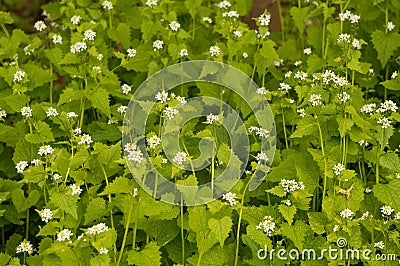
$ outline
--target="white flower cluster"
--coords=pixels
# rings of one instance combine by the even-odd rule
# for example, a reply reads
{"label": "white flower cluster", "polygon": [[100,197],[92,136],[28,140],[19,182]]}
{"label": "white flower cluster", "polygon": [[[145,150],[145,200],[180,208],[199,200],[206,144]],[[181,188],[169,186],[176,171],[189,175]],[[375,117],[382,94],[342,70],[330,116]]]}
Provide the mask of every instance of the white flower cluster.
{"label": "white flower cluster", "polygon": [[295,180],[294,179],[290,180],[282,179],[280,183],[285,192],[285,193],[289,193],[293,192],[297,190],[304,190],[305,188],[304,183],[300,181],[298,182]]}
{"label": "white flower cluster", "polygon": [[388,30],[388,31],[392,31],[395,27],[395,26],[392,21],[388,21],[387,26],[386,26]]}
{"label": "white flower cluster", "polygon": [[385,245],[383,241],[379,241],[379,242],[374,243],[374,247],[377,248],[384,249]]}
{"label": "white flower cluster", "polygon": [[109,250],[107,248],[101,247],[99,250],[99,254],[108,254]]}
{"label": "white flower cluster", "polygon": [[41,156],[45,156],[53,153],[54,151],[54,149],[49,145],[43,145],[45,146],[41,146],[38,151],[38,154]]}
{"label": "white flower cluster", "polygon": [[70,112],[66,113],[66,118],[69,119],[73,119],[78,117],[78,115],[74,112]]}
{"label": "white flower cluster", "polygon": [[70,184],[71,191],[71,195],[80,195],[80,194],[82,191],[82,189],[78,186],[76,184],[72,184],[71,186]]}
{"label": "white flower cluster", "polygon": [[358,22],[360,18],[360,16],[355,14],[351,13],[351,11],[347,10],[343,13],[339,13],[339,15],[338,13],[340,21],[343,21],[348,20],[353,24],[358,23]]}
{"label": "white flower cluster", "polygon": [[211,46],[209,51],[211,56],[214,57],[214,56],[218,56],[220,53],[220,48],[217,46]]}
{"label": "white flower cluster", "polygon": [[150,137],[147,140],[147,142],[150,148],[153,149],[157,147],[159,144],[160,146],[161,140],[157,135],[154,135]]}
{"label": "white flower cluster", "polygon": [[59,115],[58,114],[57,110],[53,107],[49,107],[47,111],[46,112],[47,117],[51,117],[51,116],[55,117]]}
{"label": "white flower cluster", "polygon": [[294,78],[299,79],[303,81],[308,77],[308,74],[306,72],[302,71],[297,71],[294,76]]}
{"label": "white flower cluster", "polygon": [[59,34],[55,34],[52,36],[52,40],[54,44],[62,44],[62,36]]}
{"label": "white flower cluster", "polygon": [[26,74],[27,73],[21,70],[18,70],[13,76],[13,82],[21,82],[25,76]]}
{"label": "white flower cluster", "polygon": [[205,123],[208,124],[213,124],[214,121],[220,121],[220,119],[218,115],[215,115],[211,113],[208,116],[207,114],[206,121]]}
{"label": "white flower cluster", "polygon": [[336,175],[340,175],[342,171],[346,170],[345,169],[345,166],[341,163],[337,163],[337,164],[333,166],[333,170],[335,174]]}
{"label": "white flower cluster", "polygon": [[260,26],[268,26],[271,20],[271,17],[269,13],[263,13],[265,14],[261,14],[257,19],[257,20],[260,24]]}
{"label": "white flower cluster", "polygon": [[345,209],[340,212],[340,216],[343,218],[351,218],[351,217],[354,213],[353,211],[348,208]]}
{"label": "white flower cluster", "polygon": [[15,168],[16,168],[18,173],[22,173],[28,166],[28,162],[26,161],[20,161],[16,164]]}
{"label": "white flower cluster", "polygon": [[274,218],[271,216],[265,216],[261,222],[256,227],[257,230],[261,230],[269,236],[273,235],[272,234],[275,230],[276,225],[274,221],[273,222]]}
{"label": "white flower cluster", "polygon": [[173,162],[179,165],[182,165],[187,159],[187,154],[184,152],[177,152],[173,159]]}
{"label": "white flower cluster", "polygon": [[87,44],[84,42],[76,42],[75,44],[70,47],[70,52],[73,53],[79,53],[86,50],[87,48]]}
{"label": "white flower cluster", "polygon": [[170,29],[173,31],[179,31],[177,30],[181,27],[180,23],[179,23],[176,21],[171,21],[169,24]]}
{"label": "white flower cluster", "polygon": [[25,106],[21,108],[21,112],[22,116],[26,117],[24,118],[32,117],[32,110],[29,106]]}
{"label": "white flower cluster", "polygon": [[33,54],[34,50],[33,47],[32,49],[30,44],[26,46],[25,46],[23,50],[24,50],[24,54],[28,56],[32,54]]}
{"label": "white flower cluster", "polygon": [[236,201],[236,197],[237,199],[236,193],[228,192],[224,194],[222,198],[227,201],[230,205],[231,206],[236,206],[237,202]]}
{"label": "white flower cluster", "polygon": [[143,160],[143,154],[140,149],[138,149],[136,145],[133,143],[126,143],[124,147],[124,151],[128,153],[128,157],[127,158],[129,161],[133,161],[139,163]]}
{"label": "white flower cluster", "polygon": [[132,89],[131,86],[127,85],[128,84],[124,84],[121,86],[122,92],[125,94],[129,94],[127,93],[131,92]]}
{"label": "white flower cluster", "polygon": [[84,145],[84,144],[88,145],[92,143],[93,142],[90,135],[88,134],[83,134],[80,138],[80,142],[79,140],[78,145]]}
{"label": "white flower cluster", "polygon": [[263,162],[267,162],[269,159],[267,155],[267,154],[262,151],[256,155],[256,159],[258,164],[261,164]]}
{"label": "white flower cluster", "polygon": [[224,0],[220,2],[216,5],[221,9],[227,9],[231,7],[231,3],[228,1]]}
{"label": "white flower cluster", "polygon": [[105,232],[109,230],[108,226],[104,223],[101,223],[97,224],[87,229],[86,233],[89,234],[93,235],[97,235],[101,233]]}
{"label": "white flower cluster", "polygon": [[250,126],[249,128],[249,132],[251,133],[255,131],[255,134],[260,137],[265,138],[271,137],[270,136],[270,131],[266,129],[260,127]]}
{"label": "white flower cluster", "polygon": [[4,109],[3,111],[0,107],[0,119],[4,119],[7,115],[7,113]]}
{"label": "white flower cluster", "polygon": [[126,111],[128,107],[128,106],[121,105],[117,108],[117,112],[121,114],[126,113]]}
{"label": "white flower cluster", "polygon": [[157,40],[153,42],[153,46],[154,50],[155,51],[159,50],[163,48],[164,42],[161,40]]}
{"label": "white flower cluster", "polygon": [[256,92],[258,94],[263,95],[267,94],[268,90],[264,87],[260,87],[262,88],[258,88]]}
{"label": "white flower cluster", "polygon": [[94,30],[89,29],[90,30],[86,30],[84,33],[84,37],[83,41],[89,40],[90,41],[94,41],[94,40],[96,36],[96,32],[92,31]]}
{"label": "white flower cluster", "polygon": [[337,96],[339,100],[343,103],[345,103],[350,100],[350,95],[346,92],[342,92],[337,95]]}
{"label": "white flower cluster", "polygon": [[70,20],[72,24],[76,26],[77,25],[80,23],[81,17],[79,15],[75,15],[73,16],[72,16]]}
{"label": "white flower cluster", "polygon": [[70,238],[73,234],[71,230],[69,229],[64,229],[58,233],[57,236],[57,241],[60,241],[61,242],[66,240],[70,240]]}
{"label": "white flower cluster", "polygon": [[[340,87],[342,87],[348,85],[348,80],[347,82],[346,78],[338,76],[331,70],[327,70],[321,75],[323,83],[328,84],[332,81],[334,84]],[[318,79],[317,75],[316,77],[315,75],[315,79]]]}
{"label": "white flower cluster", "polygon": [[137,50],[132,48],[128,48],[127,51],[127,56],[131,58],[136,56],[137,52]]}
{"label": "white flower cluster", "polygon": [[179,54],[181,57],[185,57],[188,56],[188,50],[184,48],[180,50]]}
{"label": "white flower cluster", "polygon": [[168,101],[169,100],[168,93],[169,92],[165,92],[164,90],[162,91],[157,93],[155,97],[156,100],[162,102],[160,103],[164,103]]}
{"label": "white flower cluster", "polygon": [[394,209],[390,206],[386,205],[384,207],[383,205],[380,209],[383,217],[384,216],[390,216],[394,211]]}
{"label": "white flower cluster", "polygon": [[361,146],[362,146],[366,147],[370,144],[365,140],[361,140],[357,143]]}
{"label": "white flower cluster", "polygon": [[16,253],[18,254],[19,253],[25,253],[25,252],[29,254],[32,254],[33,252],[33,246],[29,241],[25,240],[19,244],[16,249]]}
{"label": "white flower cluster", "polygon": [[174,119],[176,114],[178,114],[178,110],[170,106],[167,106],[163,111],[167,118],[167,119],[171,120]]}
{"label": "white flower cluster", "polygon": [[307,49],[306,47],[303,51],[304,54],[309,55],[312,53],[312,50],[309,46]]}
{"label": "white flower cluster", "polygon": [[34,28],[38,31],[40,32],[46,29],[47,27],[44,22],[40,20],[41,21],[37,21],[34,25]]}
{"label": "white flower cluster", "polygon": [[105,10],[112,10],[113,8],[113,4],[109,1],[105,0],[107,1],[103,1],[102,6]]}
{"label": "white flower cluster", "polygon": [[299,110],[298,108],[297,113],[299,113],[300,117],[304,118],[306,115],[305,109],[303,108],[300,109]]}
{"label": "white flower cluster", "polygon": [[53,216],[53,212],[49,209],[47,208],[40,210],[40,214],[41,220],[47,223],[48,223],[50,219],[51,220]]}
{"label": "white flower cluster", "polygon": [[226,12],[222,13],[222,17],[237,18],[241,17],[240,16],[238,12],[234,10],[233,10]]}
{"label": "white flower cluster", "polygon": [[284,90],[287,94],[288,92],[291,88],[291,87],[290,85],[283,82],[282,81],[279,85],[279,89],[278,87],[279,90]]}
{"label": "white flower cluster", "polygon": [[323,105],[322,101],[321,100],[321,95],[319,94],[312,94],[309,99],[309,101],[312,105],[313,106],[319,106]]}

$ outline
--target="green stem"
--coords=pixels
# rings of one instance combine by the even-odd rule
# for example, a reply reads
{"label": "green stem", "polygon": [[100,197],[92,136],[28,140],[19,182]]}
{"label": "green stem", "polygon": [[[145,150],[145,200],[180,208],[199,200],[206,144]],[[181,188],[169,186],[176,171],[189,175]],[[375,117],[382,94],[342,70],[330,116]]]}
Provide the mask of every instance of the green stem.
{"label": "green stem", "polygon": [[[50,83],[50,96],[49,94],[50,99],[48,100],[50,100],[50,104],[54,103],[53,102],[53,78]],[[52,78],[53,74],[53,68],[51,63],[50,65],[50,75]]]}
{"label": "green stem", "polygon": [[[28,240],[29,236],[29,226],[30,212],[30,208],[27,209],[26,222],[26,240]],[[29,183],[28,188],[28,195],[30,194],[31,188],[31,183]]]}
{"label": "green stem", "polygon": [[327,184],[327,174],[326,176],[327,168],[327,161],[325,153],[324,144],[323,139],[322,132],[319,120],[317,116],[316,116],[320,139],[322,155],[324,160],[324,172],[323,189],[323,196],[322,200],[324,200],[326,194]]}
{"label": "green stem", "polygon": [[284,110],[282,106],[282,97],[281,99],[281,103],[282,119],[283,127],[285,142],[286,149],[289,149],[288,142],[287,134],[286,130],[285,119]]}
{"label": "green stem", "polygon": [[[125,226],[125,230],[122,244],[118,259],[116,265],[119,266],[121,261],[122,257],[126,242],[127,236],[129,229],[129,225],[132,212],[134,203],[133,199],[132,201],[129,210],[129,211],[127,219]],[[135,224],[136,226],[136,223]]]}
{"label": "green stem", "polygon": [[181,204],[180,208],[181,214],[181,232],[182,254],[182,265],[186,264],[185,263],[185,246],[184,229],[184,225],[183,218],[184,218],[183,202],[182,195],[181,197]]}
{"label": "green stem", "polygon": [[285,41],[285,27],[283,13],[282,14],[281,0],[278,0],[278,9],[280,20],[281,29],[282,37],[282,41]]}
{"label": "green stem", "polygon": [[9,40],[10,36],[4,24],[1,24],[1,26],[6,35]]}

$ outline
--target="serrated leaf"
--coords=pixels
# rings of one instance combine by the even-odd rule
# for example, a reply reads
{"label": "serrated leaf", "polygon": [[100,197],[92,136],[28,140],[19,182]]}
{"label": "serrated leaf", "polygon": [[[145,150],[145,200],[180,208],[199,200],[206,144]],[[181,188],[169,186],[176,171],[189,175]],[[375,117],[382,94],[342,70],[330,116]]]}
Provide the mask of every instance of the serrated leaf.
{"label": "serrated leaf", "polygon": [[88,93],[87,97],[90,101],[94,109],[95,108],[108,117],[110,117],[110,106],[109,95],[106,89],[98,88],[94,90],[93,90],[89,93]]}
{"label": "serrated leaf", "polygon": [[25,140],[31,143],[32,143],[36,144],[49,142],[54,141],[54,138],[50,126],[46,123],[42,121],[38,121],[36,125],[35,126],[35,132],[33,133],[29,133],[25,136]]}
{"label": "serrated leaf", "polygon": [[223,246],[225,241],[228,237],[229,233],[231,230],[232,223],[232,219],[228,216],[224,216],[222,219],[218,219],[212,218],[208,221],[208,227],[211,231],[211,232],[214,236],[220,243],[221,247]]}
{"label": "serrated leaf", "polygon": [[326,219],[323,213],[315,212],[311,212],[307,213],[309,219],[309,223],[312,230],[317,234],[321,234],[325,233],[325,227]]}
{"label": "serrated leaf", "polygon": [[400,199],[399,195],[400,187],[400,179],[395,179],[386,184],[376,184],[373,188],[373,193],[376,198],[381,202],[386,205],[390,206],[396,210],[400,210]]}
{"label": "serrated leaf", "polygon": [[62,210],[69,214],[76,219],[78,219],[77,206],[77,199],[73,196],[69,194],[67,194],[68,192],[68,188],[65,188],[64,191],[56,192],[51,193],[50,198],[51,202]]}
{"label": "serrated leaf", "polygon": [[129,48],[130,42],[130,29],[128,25],[124,23],[118,23],[118,24],[117,28],[113,29],[111,29],[108,31],[108,35],[110,38],[118,43],[121,43],[124,47],[125,49]]}
{"label": "serrated leaf", "polygon": [[277,196],[282,197],[286,196],[286,192],[285,191],[281,185],[278,185],[274,187],[274,188],[266,190],[267,192]]}
{"label": "serrated leaf", "polygon": [[150,242],[143,249],[139,251],[133,250],[128,251],[127,254],[127,260],[129,265],[146,266],[152,266],[161,265],[161,253],[159,250],[160,246],[157,246],[156,242]]}
{"label": "serrated leaf", "polygon": [[289,206],[284,205],[280,204],[278,208],[280,213],[281,213],[284,218],[285,218],[289,225],[291,225],[293,221],[294,216],[296,212],[296,206],[293,205]]}
{"label": "serrated leaf", "polygon": [[134,187],[134,182],[130,179],[123,177],[119,177],[115,179],[111,184],[107,185],[103,192],[102,191],[99,195],[101,196],[109,194],[128,193],[132,193],[133,190],[135,186]]}
{"label": "serrated leaf", "polygon": [[396,153],[390,152],[383,154],[379,159],[379,161],[380,165],[391,170],[396,171],[400,171],[400,161],[399,157]]}
{"label": "serrated leaf", "polygon": [[289,137],[292,138],[299,138],[310,135],[314,134],[317,130],[317,128],[313,120],[307,117],[306,117],[299,121],[299,122],[294,133]]}
{"label": "serrated leaf", "polygon": [[375,30],[371,35],[371,39],[375,49],[377,50],[378,54],[378,58],[382,65],[382,67],[386,66],[386,64],[397,48],[400,47],[400,36],[397,32],[389,33],[384,33],[384,32],[380,30]]}
{"label": "serrated leaf", "polygon": [[100,198],[95,198],[90,200],[87,206],[86,211],[84,217],[85,224],[88,224],[108,214],[108,211],[106,207],[106,203],[104,199]]}
{"label": "serrated leaf", "polygon": [[392,90],[396,91],[400,90],[400,79],[396,78],[394,79],[386,80],[386,81],[379,83],[382,85],[386,88],[390,90]]}
{"label": "serrated leaf", "polygon": [[312,235],[313,233],[312,231],[307,224],[306,224],[301,220],[297,220],[294,225],[290,225],[286,223],[283,223],[280,228],[279,231],[280,234],[290,239],[300,251],[303,249],[304,244],[305,236]]}
{"label": "serrated leaf", "polygon": [[195,207],[189,208],[189,227],[192,231],[197,232],[203,232],[208,230],[208,222],[209,214],[206,210],[204,206],[199,206]]}

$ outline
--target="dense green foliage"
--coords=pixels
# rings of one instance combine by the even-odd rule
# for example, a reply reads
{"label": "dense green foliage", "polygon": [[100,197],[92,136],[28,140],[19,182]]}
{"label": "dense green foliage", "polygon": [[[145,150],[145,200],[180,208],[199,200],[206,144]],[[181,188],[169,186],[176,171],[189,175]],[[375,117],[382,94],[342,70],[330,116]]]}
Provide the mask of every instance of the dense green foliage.
{"label": "dense green foliage", "polygon": [[[115,0],[111,1],[63,0],[44,4],[42,20],[32,22],[28,33],[20,29],[27,22],[10,12],[0,12],[0,199],[0,265],[287,265],[349,265],[358,263],[372,265],[397,265],[393,261],[334,259],[325,254],[319,261],[300,260],[259,259],[257,253],[262,248],[292,250],[316,249],[317,253],[326,248],[338,246],[338,239],[345,238],[349,249],[371,249],[371,259],[377,254],[400,254],[400,169],[399,94],[400,0],[328,1],[278,1],[281,31],[269,33],[269,11],[256,19],[257,32],[239,19],[250,12],[252,1],[152,0]],[[254,192],[248,189],[255,170],[261,161],[259,140],[263,137],[250,108],[228,89],[204,83],[194,83],[175,88],[168,102],[158,101],[146,125],[148,148],[153,163],[167,176],[184,185],[203,184],[223,170],[233,152],[226,133],[217,120],[209,124],[204,117],[192,120],[183,128],[180,137],[188,161],[199,156],[198,143],[205,137],[216,140],[218,146],[210,166],[196,173],[182,170],[176,163],[164,161],[163,150],[157,142],[167,106],[175,106],[185,98],[204,95],[222,99],[238,111],[249,131],[251,158],[244,174],[232,191],[220,199],[201,206],[174,206],[155,199],[142,190],[132,177],[121,140],[122,123],[127,105],[137,87],[148,77],[167,66],[184,61],[206,59],[226,63],[243,71],[262,87],[254,94],[262,95],[269,101],[276,122],[276,151],[270,172],[263,183]],[[137,172],[142,171],[139,158]]]}

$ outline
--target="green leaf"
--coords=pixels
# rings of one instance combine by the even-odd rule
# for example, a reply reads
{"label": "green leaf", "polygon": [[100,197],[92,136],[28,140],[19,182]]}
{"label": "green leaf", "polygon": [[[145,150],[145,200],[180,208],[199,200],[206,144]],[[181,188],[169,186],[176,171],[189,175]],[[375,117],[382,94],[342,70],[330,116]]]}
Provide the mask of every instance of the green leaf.
{"label": "green leaf", "polygon": [[337,120],[339,127],[338,129],[340,134],[342,137],[346,135],[351,129],[354,124],[353,120],[349,118],[347,118],[337,117]]}
{"label": "green leaf", "polygon": [[278,208],[280,213],[281,213],[283,217],[287,220],[288,224],[291,225],[293,221],[294,216],[296,212],[296,206],[293,205],[289,206],[284,205],[280,204]]}
{"label": "green leaf", "polygon": [[294,225],[290,225],[286,223],[283,223],[280,228],[279,231],[280,234],[290,239],[300,251],[303,249],[305,236],[308,236],[313,234],[313,233],[307,224],[306,224],[301,220],[297,220]]}
{"label": "green leaf", "polygon": [[381,30],[377,30],[372,33],[371,38],[373,44],[378,53],[378,58],[382,65],[382,67],[384,67],[397,48],[400,47],[400,36],[397,32],[389,33],[385,33]]}
{"label": "green leaf", "polygon": [[232,219],[228,216],[224,216],[222,219],[218,219],[212,218],[208,221],[208,227],[211,231],[211,232],[214,236],[220,243],[221,247],[223,246],[225,241],[228,237],[229,233],[231,230],[232,223]]}
{"label": "green leaf", "polygon": [[90,259],[90,266],[106,266],[110,265],[110,263],[111,259],[109,255],[104,254],[100,254],[100,255],[95,256]]}
{"label": "green leaf", "polygon": [[388,205],[395,209],[396,211],[400,209],[400,199],[399,195],[400,187],[400,179],[395,179],[386,184],[376,184],[373,188],[373,193],[376,198],[384,204]]}
{"label": "green leaf", "polygon": [[317,127],[315,126],[314,121],[310,118],[306,117],[302,119],[301,119],[298,124],[295,131],[290,137],[291,138],[301,138],[305,136],[312,135],[317,131]]}
{"label": "green leaf", "polygon": [[267,192],[280,197],[284,197],[286,196],[286,192],[285,191],[281,185],[278,185],[274,187],[274,188],[266,190],[266,192]]}
{"label": "green leaf", "polygon": [[390,90],[392,90],[396,91],[400,90],[400,79],[396,78],[394,79],[386,80],[386,81],[379,83],[382,85],[386,88]]}
{"label": "green leaf", "polygon": [[110,104],[108,91],[102,88],[98,88],[96,89],[91,91],[87,96],[91,103],[93,107],[97,109],[100,112],[107,116],[105,117],[110,117]]}
{"label": "green leaf", "polygon": [[66,194],[69,192],[69,188],[65,188],[64,190],[58,191],[52,191],[50,194],[50,198],[51,202],[62,210],[71,215],[73,218],[78,219],[77,206],[77,199],[73,196],[70,194]]}
{"label": "green leaf", "polygon": [[301,8],[297,7],[291,7],[290,10],[290,14],[292,17],[295,23],[295,25],[300,33],[301,34],[303,34],[305,26],[305,21],[307,20],[308,16],[309,8],[311,7],[305,7]]}
{"label": "green leaf", "polygon": [[6,12],[0,11],[0,20],[2,24],[12,24],[14,21],[9,12]]}
{"label": "green leaf", "polygon": [[132,193],[133,190],[135,186],[134,187],[134,182],[130,179],[123,177],[119,177],[115,179],[111,184],[107,185],[103,192],[102,191],[99,195],[101,196],[109,194],[128,193]]}
{"label": "green leaf", "polygon": [[128,265],[146,266],[150,266],[161,265],[161,253],[159,250],[160,246],[157,246],[156,242],[150,242],[143,249],[139,251],[133,250],[128,251],[127,253],[127,257]]}
{"label": "green leaf", "polygon": [[121,43],[124,47],[125,49],[129,48],[130,44],[130,29],[128,25],[124,23],[118,23],[118,25],[116,29],[109,29],[108,34],[108,35],[110,38],[118,43]]}
{"label": "green leaf", "polygon": [[34,190],[30,192],[27,198],[25,198],[23,189],[14,189],[11,194],[11,198],[15,207],[18,213],[26,210],[37,203],[40,198],[40,194],[38,190]]}
{"label": "green leaf", "polygon": [[59,100],[57,104],[59,106],[60,106],[65,103],[70,103],[68,102],[80,100],[83,94],[82,93],[79,89],[75,88],[67,87],[68,88],[64,89],[60,96]]}
{"label": "green leaf", "polygon": [[32,143],[36,144],[49,142],[54,141],[54,138],[50,126],[46,123],[42,121],[38,121],[36,125],[35,124],[35,129],[34,133],[29,133],[25,136],[25,140],[31,143]]}
{"label": "green leaf", "polygon": [[207,212],[205,207],[203,206],[199,206],[195,207],[189,208],[189,227],[192,231],[197,232],[201,232],[208,231],[208,218],[210,214]]}
{"label": "green leaf", "polygon": [[108,214],[109,213],[106,207],[106,201],[101,198],[93,198],[95,199],[91,199],[87,206],[86,211],[84,217],[85,224],[88,224]]}
{"label": "green leaf", "polygon": [[383,154],[379,159],[379,161],[380,165],[393,171],[400,171],[400,161],[399,157],[396,153],[392,152],[390,152]]}
{"label": "green leaf", "polygon": [[115,243],[117,239],[117,234],[115,230],[113,229],[109,229],[108,231],[101,233],[97,236],[94,242],[92,242],[94,247],[98,250],[103,247],[107,248],[111,248]]}
{"label": "green leaf", "polygon": [[[12,257],[7,254],[1,253],[0,254],[0,266],[6,266],[10,260],[11,258]],[[0,14],[1,17],[1,13],[3,13],[2,11]]]}
{"label": "green leaf", "polygon": [[325,229],[326,219],[323,213],[315,212],[308,212],[307,214],[309,219],[309,223],[312,230],[317,234],[321,234],[325,233]]}

